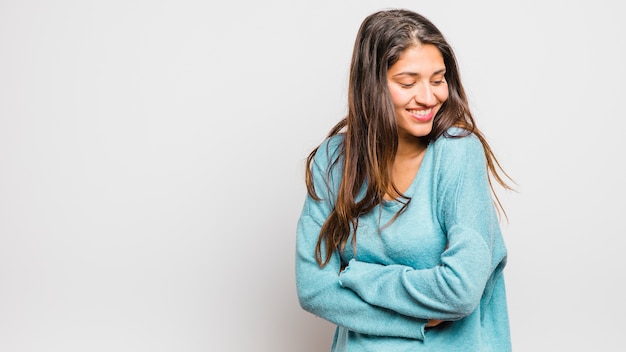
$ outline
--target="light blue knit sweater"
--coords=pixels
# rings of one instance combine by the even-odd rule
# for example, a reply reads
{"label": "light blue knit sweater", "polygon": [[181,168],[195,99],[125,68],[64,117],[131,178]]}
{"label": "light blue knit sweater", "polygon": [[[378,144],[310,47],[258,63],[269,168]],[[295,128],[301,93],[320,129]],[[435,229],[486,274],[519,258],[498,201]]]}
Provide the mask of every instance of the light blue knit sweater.
{"label": "light blue knit sweater", "polygon": [[[350,244],[341,256],[334,254],[327,266],[321,269],[315,261],[314,250],[321,226],[332,209],[341,176],[342,159],[329,171],[330,166],[336,158],[344,136],[338,135],[328,139],[321,145],[312,165],[316,191],[323,200],[318,202],[307,196],[297,227],[296,256],[296,277],[298,298],[303,309],[337,325],[331,352],[353,351],[398,352],[403,351],[480,352],[485,351],[506,352],[511,350],[505,286],[502,271],[506,262],[506,251],[488,182],[485,156],[481,144],[475,136],[452,138],[441,137],[428,146],[418,174],[405,194],[412,198],[407,210],[389,226],[380,230],[400,208],[398,201],[387,201],[359,219],[356,254]],[[449,321],[437,327],[424,328],[428,318]],[[340,275],[341,261],[349,264]]]}

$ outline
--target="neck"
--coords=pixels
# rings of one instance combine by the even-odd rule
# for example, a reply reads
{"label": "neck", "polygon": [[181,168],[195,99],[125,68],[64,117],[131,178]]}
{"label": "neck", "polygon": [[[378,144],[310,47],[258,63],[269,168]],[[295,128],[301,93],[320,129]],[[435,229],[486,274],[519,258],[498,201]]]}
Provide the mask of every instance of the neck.
{"label": "neck", "polygon": [[418,138],[413,136],[408,138],[404,138],[400,137],[398,141],[398,146],[396,154],[396,160],[404,160],[416,158],[420,156],[423,153],[427,146],[427,144]]}

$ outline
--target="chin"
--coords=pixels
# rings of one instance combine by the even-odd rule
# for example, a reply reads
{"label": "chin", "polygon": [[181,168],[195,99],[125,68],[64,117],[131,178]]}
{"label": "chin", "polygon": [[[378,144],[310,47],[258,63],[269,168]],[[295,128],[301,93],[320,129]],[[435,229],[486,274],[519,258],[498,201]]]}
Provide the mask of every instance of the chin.
{"label": "chin", "polygon": [[414,136],[419,138],[427,136],[432,132],[432,125],[430,125],[430,126],[422,128],[419,129],[414,132],[416,133],[413,133]]}
{"label": "chin", "polygon": [[433,126],[432,120],[427,123],[417,123],[412,122],[404,125],[400,124],[398,127],[398,131],[400,136],[405,136],[409,138],[421,138],[427,136],[432,132]]}

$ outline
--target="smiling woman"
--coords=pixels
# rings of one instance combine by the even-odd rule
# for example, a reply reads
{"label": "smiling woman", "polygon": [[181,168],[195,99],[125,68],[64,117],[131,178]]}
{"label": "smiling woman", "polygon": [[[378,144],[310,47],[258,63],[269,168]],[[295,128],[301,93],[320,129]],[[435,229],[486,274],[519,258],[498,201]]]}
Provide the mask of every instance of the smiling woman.
{"label": "smiling woman", "polygon": [[304,309],[337,325],[331,351],[510,351],[511,347],[503,272],[508,254],[502,236],[490,176],[508,190],[505,176],[470,112],[453,51],[437,28],[423,16],[407,10],[387,10],[374,13],[363,21],[356,38],[350,73],[347,117],[333,127],[325,141],[309,154],[306,172],[307,197],[297,227],[296,262],[297,291],[300,303]]}
{"label": "smiling woman", "polygon": [[396,152],[392,176],[396,190],[391,189],[386,198],[395,198],[401,196],[401,192],[405,192],[418,171],[421,164],[427,144],[418,137],[428,136],[432,129],[434,117],[448,97],[448,89],[445,83],[445,66],[442,55],[434,45],[417,43],[404,51],[397,62],[388,69],[387,76],[390,96],[395,109],[396,122],[398,131],[398,148]]}
{"label": "smiling woman", "polygon": [[445,66],[442,55],[433,44],[418,45],[407,48],[398,61],[390,67],[387,74],[390,94],[395,109],[400,138],[422,137],[428,135],[432,129],[433,118],[441,107],[448,97],[448,89],[445,83]]}

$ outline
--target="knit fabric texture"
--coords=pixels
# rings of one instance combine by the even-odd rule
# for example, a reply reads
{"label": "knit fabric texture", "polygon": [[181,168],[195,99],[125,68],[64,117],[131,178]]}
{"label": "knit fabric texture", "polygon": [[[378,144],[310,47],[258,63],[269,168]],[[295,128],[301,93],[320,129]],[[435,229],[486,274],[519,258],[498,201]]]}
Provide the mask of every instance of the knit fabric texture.
{"label": "knit fabric texture", "polygon": [[[503,270],[506,263],[507,253],[489,183],[484,150],[475,134],[457,138],[442,136],[428,145],[418,173],[405,193],[411,199],[405,211],[392,222],[388,223],[402,206],[403,199],[385,201],[373,210],[359,218],[355,245],[352,244],[353,230],[343,253],[335,252],[326,266],[321,269],[316,261],[314,252],[321,227],[333,208],[341,178],[343,162],[338,155],[344,136],[340,134],[323,141],[312,163],[315,190],[322,200],[317,201],[307,195],[297,226],[296,237],[296,280],[299,303],[304,310],[337,325],[331,348],[331,352],[374,351],[396,352],[421,351],[506,352],[511,350],[509,323]],[[426,329],[428,319],[444,320],[444,324]],[[460,134],[460,129],[449,129],[449,135]]]}

